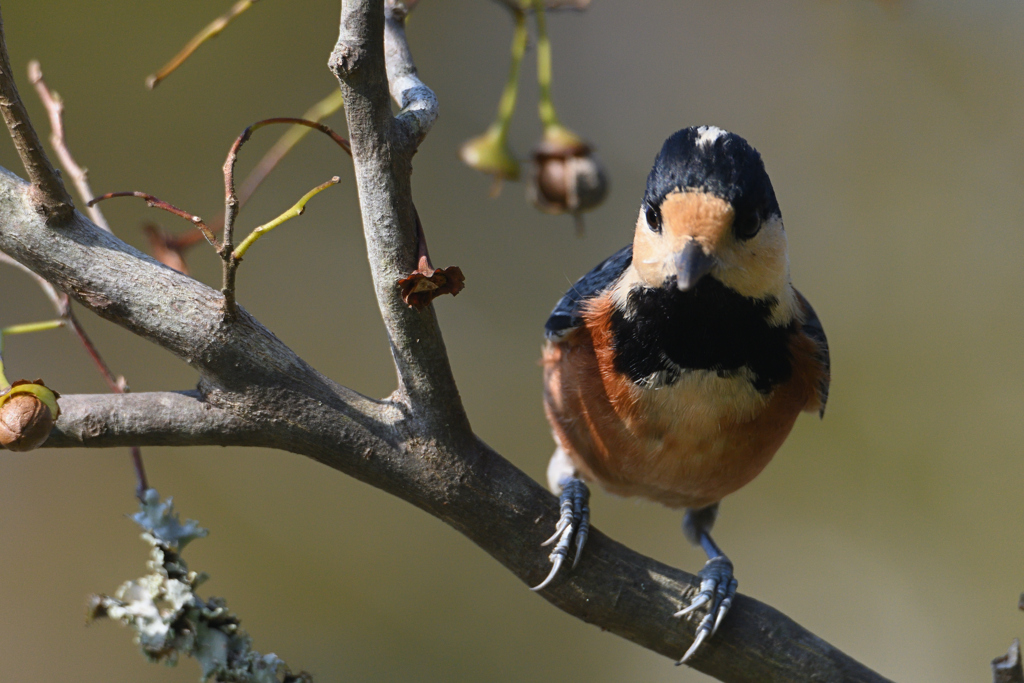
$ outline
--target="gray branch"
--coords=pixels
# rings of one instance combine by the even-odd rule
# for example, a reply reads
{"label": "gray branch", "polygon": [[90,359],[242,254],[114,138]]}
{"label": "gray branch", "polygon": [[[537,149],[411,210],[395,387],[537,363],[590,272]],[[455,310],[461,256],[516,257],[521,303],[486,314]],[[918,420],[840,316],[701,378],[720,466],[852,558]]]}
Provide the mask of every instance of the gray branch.
{"label": "gray branch", "polygon": [[101,448],[125,446],[191,446],[195,445],[250,446],[263,445],[260,431],[237,415],[214,407],[203,400],[197,391],[182,392],[160,392],[128,394],[66,395],[60,398],[61,415],[46,443],[47,447],[84,447]]}
{"label": "gray branch", "polygon": [[[433,308],[415,309],[404,304],[397,281],[415,270],[418,251],[416,220],[411,188],[411,159],[415,151],[419,132],[408,127],[413,118],[397,119],[392,116],[384,50],[385,13],[383,2],[343,2],[339,38],[328,63],[338,79],[343,95],[368,253],[378,303],[390,340],[400,382],[394,398],[435,424],[445,424],[462,433],[469,433],[468,421],[463,410]],[[393,43],[390,55],[399,61],[393,70],[405,74],[415,73],[402,32],[393,27],[389,32]],[[403,93],[395,93],[395,100],[402,102]],[[409,78],[395,78],[400,86]]]}
{"label": "gray branch", "polygon": [[386,15],[384,41],[389,89],[395,101],[402,109],[395,118],[395,124],[407,138],[407,143],[413,152],[429,131],[438,115],[438,102],[434,92],[420,80],[411,56],[405,34],[406,8],[395,0],[386,0],[385,11]]}
{"label": "gray branch", "polygon": [[[539,545],[558,521],[557,499],[474,436],[460,400],[433,308],[413,309],[402,302],[397,281],[416,267],[417,233],[411,190],[411,158],[436,113],[436,99],[416,76],[398,16],[386,20],[383,0],[345,0],[339,39],[329,61],[344,95],[371,272],[398,373],[398,390],[385,401],[371,400],[320,375],[242,308],[232,318],[224,315],[222,294],[151,259],[76,214],[51,225],[35,210],[30,186],[5,170],[0,175],[0,250],[100,315],[165,348],[200,372],[199,392],[63,398],[64,413],[48,446],[182,445],[186,444],[261,445],[305,455],[413,503],[466,535],[528,585],[536,584],[548,571],[547,557]],[[696,591],[696,577],[640,555],[593,529],[582,564],[541,593],[565,612],[669,657],[678,658],[692,642],[693,624],[670,616]],[[711,644],[696,657],[692,666],[723,681],[886,681],[772,608],[741,595]],[[404,107],[398,119],[391,114],[391,95]],[[384,54],[391,60],[393,91],[389,91]]]}

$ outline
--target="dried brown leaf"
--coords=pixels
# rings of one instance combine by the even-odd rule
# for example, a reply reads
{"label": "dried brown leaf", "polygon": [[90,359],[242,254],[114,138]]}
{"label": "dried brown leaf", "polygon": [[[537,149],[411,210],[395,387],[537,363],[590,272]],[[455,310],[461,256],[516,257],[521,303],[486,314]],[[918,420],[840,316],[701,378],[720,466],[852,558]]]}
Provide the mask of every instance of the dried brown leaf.
{"label": "dried brown leaf", "polygon": [[435,269],[421,262],[420,268],[398,282],[401,288],[403,301],[408,305],[418,308],[425,307],[435,298],[444,294],[457,295],[464,287],[465,278],[459,266],[451,266],[441,269]]}

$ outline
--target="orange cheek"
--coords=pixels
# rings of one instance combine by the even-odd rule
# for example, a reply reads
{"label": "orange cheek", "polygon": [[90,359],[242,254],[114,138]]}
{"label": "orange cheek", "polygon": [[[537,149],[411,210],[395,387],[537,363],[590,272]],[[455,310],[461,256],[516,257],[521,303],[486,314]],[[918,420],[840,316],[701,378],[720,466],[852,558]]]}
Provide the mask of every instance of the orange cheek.
{"label": "orange cheek", "polygon": [[661,233],[650,230],[643,211],[638,218],[634,239],[634,266],[648,286],[660,286],[673,271],[674,257],[691,240],[697,240],[708,254],[717,254],[731,238],[731,229],[735,211],[727,201],[706,193],[690,191],[679,191],[668,194],[660,206],[661,216]]}

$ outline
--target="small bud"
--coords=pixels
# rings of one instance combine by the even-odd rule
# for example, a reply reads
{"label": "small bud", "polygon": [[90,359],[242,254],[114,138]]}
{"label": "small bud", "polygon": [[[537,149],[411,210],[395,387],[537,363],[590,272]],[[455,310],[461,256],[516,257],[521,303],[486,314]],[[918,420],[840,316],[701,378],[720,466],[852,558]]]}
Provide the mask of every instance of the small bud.
{"label": "small bud", "polygon": [[0,445],[12,451],[27,451],[37,448],[45,442],[60,413],[57,401],[59,394],[45,387],[41,379],[31,382],[20,380],[15,382],[0,397]]}
{"label": "small bud", "polygon": [[508,148],[506,139],[501,133],[500,126],[492,126],[484,134],[466,141],[460,149],[459,154],[461,160],[473,169],[492,175],[498,180],[517,180],[519,176],[519,164]]}
{"label": "small bud", "polygon": [[599,205],[607,195],[608,183],[603,167],[593,154],[591,149],[586,142],[564,127],[556,125],[548,127],[541,142],[534,151],[532,180],[527,186],[528,199],[540,210],[552,214],[570,213],[576,216]]}

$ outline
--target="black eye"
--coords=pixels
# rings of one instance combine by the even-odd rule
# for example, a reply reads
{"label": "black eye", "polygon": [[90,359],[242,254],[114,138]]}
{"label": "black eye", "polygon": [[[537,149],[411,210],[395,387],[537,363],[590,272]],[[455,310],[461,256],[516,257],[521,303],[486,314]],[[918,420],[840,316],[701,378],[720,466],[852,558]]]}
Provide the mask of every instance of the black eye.
{"label": "black eye", "polygon": [[735,218],[733,225],[733,230],[736,237],[741,240],[747,240],[755,236],[759,232],[761,225],[760,215],[755,211],[739,213]]}
{"label": "black eye", "polygon": [[653,207],[648,206],[645,212],[646,220],[649,228],[656,233],[660,233],[662,228],[659,212]]}

